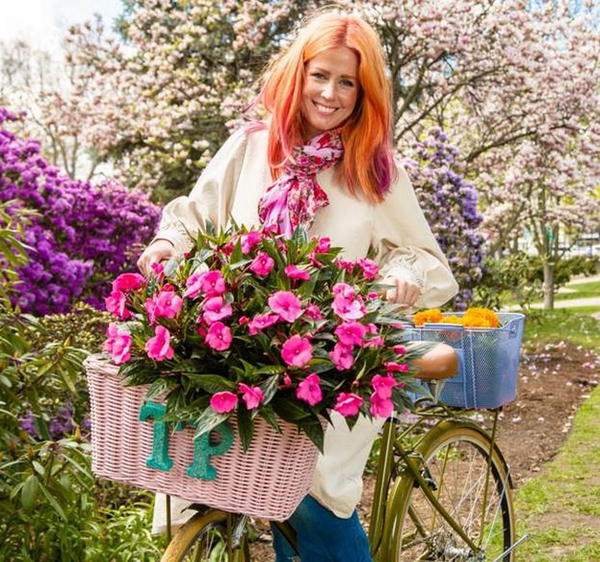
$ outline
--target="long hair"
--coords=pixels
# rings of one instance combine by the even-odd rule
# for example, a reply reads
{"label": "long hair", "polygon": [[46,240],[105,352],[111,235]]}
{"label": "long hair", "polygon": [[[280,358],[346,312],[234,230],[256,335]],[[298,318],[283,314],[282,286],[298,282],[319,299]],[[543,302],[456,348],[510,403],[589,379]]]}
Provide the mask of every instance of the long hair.
{"label": "long hair", "polygon": [[360,191],[372,202],[381,202],[397,172],[392,153],[392,119],[391,86],[385,72],[385,63],[382,46],[374,29],[361,18],[332,11],[325,11],[311,18],[301,29],[296,39],[267,67],[262,77],[262,86],[255,103],[262,106],[270,115],[271,125],[269,129],[268,150],[268,161],[274,178],[282,174],[283,163],[292,156],[293,147],[303,145],[303,119],[301,108],[306,63],[319,54],[331,48],[348,47],[356,53],[359,61],[358,70],[359,91],[354,111],[340,129],[345,153],[339,172],[354,197]]}

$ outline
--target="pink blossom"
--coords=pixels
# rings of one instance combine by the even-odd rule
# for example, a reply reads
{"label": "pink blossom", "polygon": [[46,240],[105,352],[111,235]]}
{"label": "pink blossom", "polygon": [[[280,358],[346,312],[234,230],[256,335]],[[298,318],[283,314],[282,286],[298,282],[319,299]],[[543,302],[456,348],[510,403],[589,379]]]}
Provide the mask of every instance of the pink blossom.
{"label": "pink blossom", "polygon": [[156,317],[174,318],[182,307],[183,302],[182,298],[177,295],[172,291],[163,289],[155,298],[155,303],[156,305],[154,313]]}
{"label": "pink blossom", "polygon": [[211,324],[205,337],[206,343],[213,349],[220,351],[226,350],[230,347],[232,340],[232,334],[230,328],[219,321],[218,321]]}
{"label": "pink blossom", "polygon": [[296,389],[296,397],[302,400],[313,406],[320,402],[323,398],[322,391],[319,384],[320,380],[319,376],[315,373],[311,373],[302,381],[301,381]]}
{"label": "pink blossom", "polygon": [[252,231],[248,233],[241,236],[241,248],[243,254],[247,254],[251,252],[254,247],[262,241],[262,236],[260,232]]}
{"label": "pink blossom", "polygon": [[160,281],[164,278],[164,265],[160,262],[154,262],[151,264],[151,268],[156,278]]}
{"label": "pink blossom", "polygon": [[238,400],[237,396],[233,393],[228,391],[221,391],[223,392],[218,392],[212,395],[210,401],[210,407],[218,413],[227,413],[232,411],[237,405]]}
{"label": "pink blossom", "polygon": [[406,354],[407,351],[405,346],[401,345],[396,345],[392,347],[392,348],[395,353],[399,355],[403,355]]}
{"label": "pink blossom", "polygon": [[200,294],[202,287],[202,282],[207,272],[201,272],[199,273],[193,273],[186,281],[186,289],[183,295],[184,298],[194,298]]}
{"label": "pink blossom", "polygon": [[392,389],[398,384],[395,378],[391,375],[382,376],[378,374],[372,378],[371,384],[375,392],[380,398],[385,399],[389,399],[392,393]]}
{"label": "pink blossom", "polygon": [[329,237],[321,237],[318,241],[317,245],[315,248],[315,252],[318,253],[328,253],[331,247],[331,242]]}
{"label": "pink blossom", "polygon": [[336,259],[334,263],[340,268],[344,269],[346,272],[351,273],[356,265],[356,264],[357,263],[339,258],[337,259]]}
{"label": "pink blossom", "polygon": [[304,367],[313,357],[312,347],[308,339],[296,334],[294,335],[284,342],[281,354],[284,361],[289,365],[293,365],[297,367]]}
{"label": "pink blossom", "polygon": [[213,270],[206,272],[202,280],[202,291],[209,297],[221,295],[226,291],[226,284],[221,272],[217,270]]}
{"label": "pink blossom", "polygon": [[354,362],[354,358],[352,354],[352,347],[344,345],[343,343],[337,343],[334,348],[329,354],[337,369],[340,370],[347,370],[352,366]]}
{"label": "pink blossom", "polygon": [[166,359],[172,359],[174,355],[174,350],[170,345],[170,333],[164,326],[158,325],[155,329],[155,336],[148,340],[145,345],[145,350],[150,358],[159,361]]}
{"label": "pink blossom", "polygon": [[368,299],[372,300],[376,299],[380,297],[380,295],[378,292],[374,291],[370,292],[369,292],[367,296]]}
{"label": "pink blossom", "polygon": [[313,304],[309,304],[306,308],[304,312],[305,316],[309,318],[317,320],[322,319],[323,319],[323,315],[321,311],[317,305]]}
{"label": "pink blossom", "polygon": [[299,299],[290,291],[279,291],[268,298],[268,303],[273,312],[279,315],[284,320],[288,322],[293,322],[302,314],[301,303]]}
{"label": "pink blossom", "polygon": [[249,268],[252,272],[259,276],[263,277],[268,276],[275,264],[274,260],[265,252],[259,252],[254,259],[250,265]]}
{"label": "pink blossom", "polygon": [[341,392],[337,397],[335,405],[333,409],[345,417],[357,415],[363,402],[361,397],[353,393]]}
{"label": "pink blossom", "polygon": [[382,398],[379,394],[375,393],[370,396],[370,412],[374,417],[381,418],[389,418],[393,411],[393,402],[389,399]]}
{"label": "pink blossom", "polygon": [[120,275],[113,281],[112,285],[112,289],[122,291],[137,290],[146,285],[146,281],[145,277],[140,274],[136,273],[125,273]]}
{"label": "pink blossom", "polygon": [[309,280],[311,275],[306,271],[299,268],[295,265],[289,265],[284,268],[284,270],[288,278],[292,279]]}
{"label": "pink blossom", "polygon": [[283,377],[283,386],[287,387],[292,385],[292,380],[289,374],[287,373],[285,373]]}
{"label": "pink blossom", "polygon": [[149,321],[152,326],[156,323],[156,302],[153,298],[148,298],[144,303],[144,307],[148,315]]}
{"label": "pink blossom", "polygon": [[337,283],[332,287],[332,292],[335,297],[341,297],[345,298],[350,299],[354,298],[355,294],[355,289],[351,286],[345,283]]}
{"label": "pink blossom", "polygon": [[248,324],[249,335],[256,335],[260,331],[274,324],[279,320],[279,316],[275,314],[264,314],[260,315],[256,315]]}
{"label": "pink blossom", "polygon": [[231,304],[225,302],[221,296],[215,296],[207,299],[202,305],[203,313],[202,318],[208,325],[228,317],[232,315],[232,308]]}
{"label": "pink blossom", "polygon": [[409,367],[407,364],[401,363],[391,362],[385,363],[385,365],[386,371],[397,372],[405,372],[409,371]]}
{"label": "pink blossom", "polygon": [[126,294],[118,290],[113,290],[109,296],[105,298],[105,302],[106,310],[120,319],[125,320],[131,318],[133,314],[126,307]]}
{"label": "pink blossom", "polygon": [[366,280],[372,280],[376,278],[379,272],[379,267],[376,262],[370,259],[366,258],[362,258],[358,260],[358,264],[361,268],[364,276]]}
{"label": "pink blossom", "polygon": [[248,324],[250,320],[250,318],[244,315],[239,317],[239,323],[240,325],[244,325]]}
{"label": "pink blossom", "polygon": [[260,404],[264,398],[264,394],[261,388],[257,386],[251,387],[243,383],[239,383],[238,388],[243,393],[242,397],[246,404],[248,410],[257,408]]}
{"label": "pink blossom", "polygon": [[334,332],[340,342],[346,346],[352,347],[354,345],[361,345],[364,337],[367,332],[367,327],[359,322],[352,321],[350,322],[346,322],[337,326]]}
{"label": "pink blossom", "polygon": [[364,341],[363,346],[364,347],[380,347],[384,345],[385,341],[383,337],[381,336],[377,336],[375,337]]}
{"label": "pink blossom", "polygon": [[104,349],[110,354],[113,361],[117,365],[128,362],[131,358],[130,349],[131,349],[132,339],[131,335],[125,331],[120,331],[117,324],[113,323],[110,323],[107,328],[106,333],[107,339],[104,344]]}
{"label": "pink blossom", "polygon": [[366,311],[364,304],[360,296],[354,299],[346,298],[342,296],[336,296],[332,304],[332,308],[337,315],[344,320],[356,320],[361,318],[365,315]]}

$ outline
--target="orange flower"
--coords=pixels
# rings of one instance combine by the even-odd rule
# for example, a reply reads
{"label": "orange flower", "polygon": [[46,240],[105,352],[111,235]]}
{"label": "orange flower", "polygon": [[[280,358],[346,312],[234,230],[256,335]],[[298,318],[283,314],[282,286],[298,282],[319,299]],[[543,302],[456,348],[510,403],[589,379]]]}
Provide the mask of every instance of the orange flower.
{"label": "orange flower", "polygon": [[440,323],[453,324],[460,324],[464,323],[462,318],[455,315],[449,315],[451,316],[443,317]]}
{"label": "orange flower", "polygon": [[414,315],[413,321],[416,326],[421,326],[426,323],[462,324],[467,328],[495,328],[500,326],[500,322],[496,314],[491,309],[474,307],[467,310],[462,317],[456,315],[452,315],[444,317],[439,309],[430,309],[419,312]]}
{"label": "orange flower", "polygon": [[419,312],[414,315],[413,321],[416,326],[420,326],[426,323],[438,323],[443,320],[443,316],[440,309],[430,309]]}

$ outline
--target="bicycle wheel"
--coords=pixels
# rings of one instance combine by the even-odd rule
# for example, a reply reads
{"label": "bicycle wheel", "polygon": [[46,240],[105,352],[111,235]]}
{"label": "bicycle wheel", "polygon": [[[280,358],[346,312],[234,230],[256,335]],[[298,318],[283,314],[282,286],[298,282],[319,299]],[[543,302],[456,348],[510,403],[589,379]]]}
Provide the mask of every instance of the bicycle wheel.
{"label": "bicycle wheel", "polygon": [[482,429],[472,423],[442,421],[430,431],[417,449],[425,461],[423,472],[435,496],[443,507],[459,524],[479,550],[472,550],[427,498],[413,476],[405,476],[397,481],[391,494],[388,512],[392,528],[388,533],[390,549],[387,560],[399,562],[432,561],[457,562],[489,562],[499,559],[503,562],[514,562],[513,553],[507,551],[514,542],[514,514],[508,468],[498,448],[494,448],[490,459],[490,439]]}
{"label": "bicycle wheel", "polygon": [[238,547],[234,549],[227,549],[227,540],[231,535],[231,521],[232,515],[219,510],[210,510],[205,513],[199,513],[193,517],[176,532],[161,559],[162,562],[249,562],[250,558],[246,538],[242,536]]}

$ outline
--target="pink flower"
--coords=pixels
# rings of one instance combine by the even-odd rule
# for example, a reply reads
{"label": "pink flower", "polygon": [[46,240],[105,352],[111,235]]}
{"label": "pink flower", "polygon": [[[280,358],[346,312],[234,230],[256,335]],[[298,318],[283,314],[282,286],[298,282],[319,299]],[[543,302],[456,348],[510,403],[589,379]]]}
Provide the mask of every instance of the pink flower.
{"label": "pink flower", "polygon": [[249,335],[256,335],[260,331],[274,324],[279,320],[279,316],[275,314],[264,314],[260,315],[256,315],[248,324]]}
{"label": "pink flower", "polygon": [[379,267],[376,262],[370,259],[366,258],[362,258],[358,260],[358,264],[361,268],[364,276],[366,280],[372,280],[376,278],[379,272]]}
{"label": "pink flower", "polygon": [[392,390],[397,384],[395,378],[391,375],[382,376],[377,374],[372,379],[371,383],[373,388],[375,392],[379,397],[383,399],[387,399],[391,398]]}
{"label": "pink flower", "polygon": [[346,346],[361,345],[364,337],[367,332],[367,327],[359,322],[354,321],[350,322],[347,322],[337,326],[334,333],[338,338],[340,342]]}
{"label": "pink flower", "polygon": [[202,287],[202,282],[207,272],[193,273],[186,281],[186,289],[183,295],[184,298],[194,298],[200,294]]}
{"label": "pink flower", "polygon": [[182,307],[183,299],[174,293],[175,292],[163,289],[155,298],[155,308],[154,313],[156,317],[174,318]]}
{"label": "pink flower", "polygon": [[329,353],[330,356],[335,365],[338,370],[347,370],[352,366],[354,362],[354,358],[352,354],[352,347],[344,345],[343,343],[337,343],[334,347],[333,351]]}
{"label": "pink flower", "polygon": [[393,402],[389,399],[382,398],[379,394],[375,393],[370,396],[370,412],[374,417],[381,418],[389,418],[393,411]]}
{"label": "pink flower", "polygon": [[120,319],[125,320],[132,317],[132,313],[126,307],[126,294],[118,290],[113,290],[109,296],[105,298],[105,302],[106,310]]}
{"label": "pink flower", "polygon": [[279,291],[268,298],[268,303],[271,309],[283,319],[289,322],[293,322],[302,314],[301,303],[299,299],[290,291]]}
{"label": "pink flower", "polygon": [[349,299],[353,299],[355,295],[355,291],[353,287],[345,283],[337,283],[332,287],[332,292],[335,297],[341,297]]}
{"label": "pink flower", "polygon": [[336,296],[332,304],[332,308],[337,315],[344,320],[356,320],[361,318],[365,315],[366,311],[364,304],[360,296],[354,299],[347,298],[342,296]]}
{"label": "pink flower", "polygon": [[204,312],[202,316],[204,321],[209,325],[232,315],[232,308],[231,304],[225,303],[224,299],[220,296],[215,296],[207,299],[203,304],[202,308]]}
{"label": "pink flower", "polygon": [[257,386],[251,387],[243,383],[239,383],[238,388],[243,393],[242,397],[246,404],[248,410],[257,408],[260,404],[264,398],[264,394],[261,388]]}
{"label": "pink flower", "polygon": [[164,278],[164,266],[162,263],[158,262],[154,262],[151,264],[151,268],[156,278],[160,281]]}
{"label": "pink flower", "polygon": [[401,363],[389,362],[384,364],[387,371],[396,372],[406,372],[409,370],[409,366],[407,364]]}
{"label": "pink flower", "polygon": [[140,274],[136,273],[125,273],[120,275],[113,281],[112,286],[112,290],[126,291],[139,289],[145,285],[146,281],[145,277]]}
{"label": "pink flower", "polygon": [[337,397],[336,404],[333,409],[345,417],[357,415],[363,402],[361,397],[352,393],[341,392]]}
{"label": "pink flower", "polygon": [[250,253],[255,246],[261,242],[262,238],[261,232],[252,231],[248,233],[241,236],[241,245],[242,253],[246,254]]}
{"label": "pink flower", "polygon": [[293,365],[297,367],[303,367],[311,360],[313,355],[312,351],[312,347],[308,339],[296,334],[284,342],[281,354],[284,361],[289,365]]}
{"label": "pink flower", "polygon": [[148,340],[145,345],[145,350],[150,358],[159,361],[166,359],[172,359],[174,354],[174,350],[170,345],[170,333],[164,326],[158,325],[155,329],[155,336]]}
{"label": "pink flower", "polygon": [[156,301],[148,297],[144,303],[144,307],[148,315],[149,321],[152,326],[156,323]]}
{"label": "pink flower", "polygon": [[380,347],[384,345],[385,341],[383,337],[381,336],[377,336],[373,338],[368,340],[364,340],[363,347]]}
{"label": "pink flower", "polygon": [[131,358],[130,352],[132,341],[131,335],[125,331],[120,331],[116,323],[110,323],[107,328],[106,333],[107,339],[104,344],[104,349],[110,354],[113,361],[117,365],[128,362]]}
{"label": "pink flower", "polygon": [[319,376],[315,373],[310,373],[304,380],[300,382],[296,390],[296,397],[302,400],[313,406],[320,402],[323,398],[322,391],[319,384],[320,380]]}
{"label": "pink flower", "polygon": [[245,325],[249,323],[250,319],[246,316],[240,316],[239,320],[239,324],[241,325]]}
{"label": "pink flower", "polygon": [[373,292],[369,292],[367,296],[370,300],[373,300],[380,297],[379,293],[375,291],[371,291]]}
{"label": "pink flower", "polygon": [[289,265],[284,268],[284,270],[288,278],[293,279],[310,280],[310,274],[306,271],[299,268],[295,265]]}
{"label": "pink flower", "polygon": [[220,351],[226,350],[230,347],[232,340],[231,328],[218,321],[211,324],[205,337],[206,343],[213,349]]}
{"label": "pink flower", "polygon": [[336,259],[334,263],[340,268],[344,269],[346,272],[351,273],[356,265],[356,264],[357,263],[339,258],[337,259]]}
{"label": "pink flower", "polygon": [[213,394],[210,400],[210,407],[218,413],[227,413],[233,410],[237,405],[238,400],[237,396],[233,393],[228,391],[216,392],[218,393]]}
{"label": "pink flower", "polygon": [[326,253],[330,250],[331,246],[329,237],[320,237],[319,240],[315,250],[316,253]]}
{"label": "pink flower", "polygon": [[314,304],[309,304],[306,308],[304,312],[305,316],[312,319],[319,320],[319,319],[323,319],[323,315],[320,310],[318,306]]}
{"label": "pink flower", "polygon": [[226,291],[226,284],[221,272],[217,270],[213,270],[206,272],[202,280],[202,291],[209,297],[221,295]]}
{"label": "pink flower", "polygon": [[392,347],[392,348],[395,353],[399,355],[403,355],[406,354],[407,351],[405,346],[401,345],[396,345]]}
{"label": "pink flower", "polygon": [[274,260],[265,252],[259,252],[254,259],[250,265],[249,268],[252,272],[259,276],[263,277],[268,276],[275,264]]}
{"label": "pink flower", "polygon": [[287,373],[285,373],[283,377],[283,385],[284,387],[291,386],[292,384],[292,380],[289,374]]}

